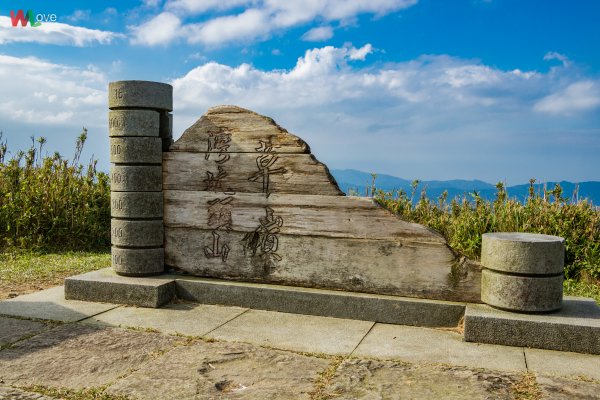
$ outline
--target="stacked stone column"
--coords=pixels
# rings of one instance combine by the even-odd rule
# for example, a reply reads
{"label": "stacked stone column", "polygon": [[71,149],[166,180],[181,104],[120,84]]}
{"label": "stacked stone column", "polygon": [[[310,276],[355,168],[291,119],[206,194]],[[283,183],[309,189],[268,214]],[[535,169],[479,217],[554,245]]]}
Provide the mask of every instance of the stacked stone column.
{"label": "stacked stone column", "polygon": [[481,300],[489,305],[503,309],[518,312],[550,312],[558,309],[562,306],[563,290],[563,274],[565,251],[563,238],[555,236],[525,233],[487,233],[482,236],[482,243],[481,262],[483,266],[482,275]]}
{"label": "stacked stone column", "polygon": [[111,177],[111,239],[112,267],[117,274],[127,276],[146,276],[164,273],[162,171],[162,151],[167,150],[172,140],[172,96],[172,86],[163,83],[140,81],[119,81],[109,83],[109,122]]}

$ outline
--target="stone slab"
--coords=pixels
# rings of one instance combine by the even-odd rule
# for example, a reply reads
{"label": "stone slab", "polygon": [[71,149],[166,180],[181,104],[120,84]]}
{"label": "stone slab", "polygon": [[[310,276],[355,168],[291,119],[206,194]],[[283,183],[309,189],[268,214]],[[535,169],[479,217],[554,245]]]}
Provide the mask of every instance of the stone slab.
{"label": "stone slab", "polygon": [[138,277],[134,278],[119,276],[110,268],[104,269],[83,274],[65,279],[65,297],[71,299],[105,302],[134,305],[145,307],[158,307],[171,301],[175,295],[175,282],[172,276],[164,275],[153,277]]}
{"label": "stone slab", "polygon": [[109,109],[128,108],[146,108],[150,109],[172,111],[173,107],[173,89],[171,85],[163,83],[157,82],[133,80],[117,81],[109,83]]}
{"label": "stone slab", "polygon": [[[582,377],[595,380],[600,382],[600,356],[587,354],[537,349],[525,348],[525,354],[528,370],[540,374],[552,375],[570,377]],[[598,394],[600,397],[600,390]]]}
{"label": "stone slab", "polygon": [[532,275],[551,275],[562,274],[564,265],[564,257],[565,251],[563,238],[556,236],[528,233],[506,232],[486,233],[482,235],[481,264],[486,268],[510,273]]}
{"label": "stone slab", "polygon": [[389,361],[355,359],[351,358],[343,361],[335,373],[322,398],[329,399],[401,399],[422,400],[443,399],[466,400],[479,399],[510,400],[514,399],[512,387],[520,378],[519,374],[465,369],[467,368],[417,364]]}
{"label": "stone slab", "polygon": [[561,307],[563,296],[563,278],[562,274],[557,276],[524,276],[512,275],[497,272],[484,268],[481,275],[481,300],[490,305],[504,309],[513,310],[519,312],[548,312],[557,310]]}
{"label": "stone slab", "polygon": [[111,244],[118,246],[131,247],[159,247],[163,245],[164,236],[163,231],[163,224],[161,220],[131,220],[117,219],[113,218],[111,221]]}
{"label": "stone slab", "polygon": [[162,140],[158,137],[110,137],[110,163],[135,164],[160,164],[162,160]]}
{"label": "stone slab", "polygon": [[[82,320],[116,307],[114,304],[104,304],[95,302],[79,301],[75,299],[65,299],[65,287],[60,286],[6,300],[0,301],[0,315],[13,316],[65,322],[72,322]],[[94,299],[94,301],[102,301],[99,299]]]}
{"label": "stone slab", "polygon": [[525,359],[522,348],[508,347],[495,345],[468,343],[462,341],[462,337],[457,333],[435,329],[385,324],[376,324],[354,352],[352,356],[400,360],[402,361],[436,363],[504,371],[526,371]]}
{"label": "stone slab", "polygon": [[112,326],[131,327],[156,330],[162,333],[173,334],[182,334],[188,336],[202,336],[225,324],[246,311],[248,309],[236,307],[227,307],[212,305],[198,305],[186,303],[180,304],[171,304],[159,309],[131,307],[120,307],[98,315],[84,322]]}
{"label": "stone slab", "polygon": [[380,295],[276,285],[250,283],[188,277],[177,278],[177,294],[179,298],[205,304],[217,304],[291,313],[313,315],[418,326],[457,326],[464,312],[464,303],[409,298],[403,297]]}
{"label": "stone slab", "polygon": [[573,297],[565,297],[562,308],[556,312],[548,314],[522,314],[499,310],[486,305],[468,304],[465,315],[465,340],[471,342],[488,343],[539,348],[595,354],[600,354],[600,309],[593,299]]}
{"label": "stone slab", "polygon": [[37,321],[18,319],[12,318],[0,317],[0,347],[17,341],[28,336],[36,334],[47,329],[47,325],[41,322]]}
{"label": "stone slab", "polygon": [[132,371],[164,352],[172,348],[179,339],[154,333],[136,332],[113,328],[102,328],[79,324],[65,324],[29,339],[17,343],[13,346],[0,352],[0,381],[12,386],[23,387],[38,385],[76,389],[102,386],[115,381],[119,377]]}
{"label": "stone slab", "polygon": [[207,335],[207,337],[221,340],[246,342],[266,346],[289,350],[330,354],[350,354],[372,327],[372,322],[293,314],[256,310],[250,310]]}
{"label": "stone slab", "polygon": [[131,399],[148,400],[221,399],[237,398],[242,399],[309,399],[315,383],[319,376],[330,364],[330,360],[252,346],[247,344],[218,342],[208,343],[200,341],[189,346],[181,346],[169,352],[152,363],[144,365],[137,371],[107,388],[107,393],[113,395],[124,395]]}
{"label": "stone slab", "polygon": [[45,396],[39,393],[25,391],[20,389],[9,387],[4,387],[0,386],[0,399],[21,400],[53,400],[56,398]]}
{"label": "stone slab", "polygon": [[111,217],[132,219],[139,218],[149,219],[152,218],[162,218],[163,214],[163,196],[162,192],[113,192],[111,194]]}
{"label": "stone slab", "polygon": [[118,110],[114,111],[109,111],[109,137],[121,136],[122,137],[137,136],[158,137],[160,132],[159,126],[160,115],[157,111],[149,110]]}
{"label": "stone slab", "polygon": [[111,165],[111,191],[162,191],[162,166],[158,165],[139,166],[133,165]]}
{"label": "stone slab", "polygon": [[568,379],[561,377],[546,376],[542,375],[537,375],[536,377],[543,399],[562,400],[583,400],[596,399],[600,398],[600,383],[596,382],[588,382],[581,380]]}

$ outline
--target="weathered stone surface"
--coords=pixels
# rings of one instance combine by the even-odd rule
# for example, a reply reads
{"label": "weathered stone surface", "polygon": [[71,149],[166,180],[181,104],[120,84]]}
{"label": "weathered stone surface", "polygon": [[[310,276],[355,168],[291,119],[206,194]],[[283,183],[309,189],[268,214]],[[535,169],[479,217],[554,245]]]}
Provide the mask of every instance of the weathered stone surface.
{"label": "weathered stone surface", "polygon": [[160,123],[160,135],[162,142],[162,151],[165,152],[169,151],[170,146],[174,143],[173,139],[172,124],[173,123],[172,114],[164,112],[161,112]]}
{"label": "weathered stone surface", "polygon": [[6,300],[0,301],[0,314],[11,316],[68,322],[73,322],[81,320],[116,307],[114,304],[105,304],[82,301],[73,301],[65,299],[65,288],[60,286]]}
{"label": "weathered stone surface", "polygon": [[[104,269],[83,274],[65,279],[64,295],[68,299],[73,299],[100,302],[107,302],[115,304],[126,304],[144,307],[159,307],[171,301],[175,296],[176,291],[174,277],[164,275],[153,277],[138,277],[132,278],[117,275],[112,268]],[[108,309],[116,307],[112,305]]]}
{"label": "weathered stone surface", "polygon": [[111,165],[111,191],[162,191],[162,166],[140,166],[118,165]]}
{"label": "weathered stone surface", "polygon": [[[362,321],[307,315],[292,314],[258,310],[250,310],[210,333],[206,337],[229,341],[246,342],[288,350],[341,355],[349,355],[369,331],[374,323],[369,321]],[[265,321],[270,321],[266,325]]]}
{"label": "weathered stone surface", "polygon": [[495,272],[484,268],[482,272],[481,289],[481,299],[483,302],[496,307],[509,310],[527,312],[547,312],[556,310],[561,307],[563,294],[563,275],[553,276],[530,277],[510,275]]}
{"label": "weathered stone surface", "polygon": [[532,275],[555,275],[563,273],[564,263],[564,239],[560,237],[547,235],[526,233],[485,233],[482,237],[481,264],[488,269],[510,273]]}
{"label": "weathered stone surface", "polygon": [[242,282],[236,282],[196,278],[180,277],[177,281],[178,297],[199,303],[229,305],[291,313],[355,319],[405,325],[454,327],[458,325],[464,311],[464,304],[441,301],[338,291]]}
{"label": "weathered stone surface", "polygon": [[[451,275],[453,258],[448,249],[441,245],[385,242],[374,239],[339,239],[335,237],[281,234],[277,236],[278,251],[275,256],[259,251],[253,256],[252,250],[245,247],[245,234],[240,232],[225,232],[183,228],[171,228],[167,226],[165,230],[165,264],[198,276],[284,284],[318,288],[331,288],[370,293],[456,301],[480,301],[479,284],[479,271],[472,269],[457,269],[455,277]],[[229,246],[226,260],[223,260],[223,245]],[[221,249],[220,253],[210,251],[217,248]]]}
{"label": "weathered stone surface", "polygon": [[159,136],[159,112],[151,110],[114,110],[109,112],[109,137],[116,137],[143,136],[150,137],[155,137]]}
{"label": "weathered stone surface", "polygon": [[110,162],[119,164],[160,164],[162,159],[162,141],[160,137],[112,137],[110,140]]}
{"label": "weathered stone surface", "polygon": [[[271,159],[274,160],[271,170],[279,172],[269,175],[267,189],[264,177],[257,175],[257,160],[265,154],[254,153],[227,153],[228,160],[220,164],[214,160],[223,160],[224,155],[206,152],[198,153],[171,151],[163,154],[164,182],[165,189],[188,190],[195,190],[221,192],[264,193],[266,189],[271,193],[282,193],[323,195],[332,196],[343,196],[343,192],[339,188],[329,173],[327,167],[316,159],[312,154],[279,154]],[[214,177],[220,177],[216,183]]]}
{"label": "weathered stone surface", "polygon": [[163,246],[163,224],[161,220],[126,220],[113,218],[111,221],[111,244],[123,247],[140,247]]}
{"label": "weathered stone surface", "polygon": [[28,320],[0,317],[0,347],[7,344],[15,342],[25,337],[41,332],[47,328],[47,325],[41,322]]}
{"label": "weathered stone surface", "polygon": [[347,359],[338,368],[329,385],[324,392],[324,398],[331,398],[348,400],[363,399],[410,399],[419,400],[442,399],[461,399],[465,400],[478,399],[513,399],[512,385],[519,380],[519,375],[478,370],[473,370],[457,367],[418,365],[390,361]]}
{"label": "weathered stone surface", "polygon": [[537,375],[536,379],[541,391],[543,398],[555,400],[583,400],[600,399],[600,384],[596,382],[588,382],[580,380],[576,380],[559,377],[548,376],[544,375]]}
{"label": "weathered stone surface", "polygon": [[167,84],[156,82],[131,80],[129,81],[118,81],[109,83],[109,109],[128,108],[147,108],[151,109],[172,111],[173,107],[173,98],[172,94],[173,90],[172,86]]}
{"label": "weathered stone surface", "polygon": [[288,133],[268,118],[234,106],[222,106],[210,110],[179,139],[164,156],[163,181],[165,205],[165,258],[167,265],[200,276],[304,286],[457,301],[480,301],[480,269],[469,263],[460,263],[441,235],[421,225],[405,222],[377,205],[372,199],[340,196],[341,192],[325,166],[314,158],[302,140]]}
{"label": "weathered stone surface", "polygon": [[111,192],[111,216],[119,218],[161,218],[163,215],[163,197],[162,192]]}
{"label": "weathered stone surface", "polygon": [[164,250],[162,247],[158,248],[145,248],[141,249],[121,248],[113,246],[111,250],[112,267],[117,274],[124,276],[130,276],[135,277],[155,275],[163,273],[165,269],[164,264]]}
{"label": "weathered stone surface", "polygon": [[475,368],[482,368],[501,371],[520,371],[525,372],[527,368],[522,348],[510,347],[488,344],[468,343],[463,341],[462,335],[457,333],[438,329],[422,328],[398,325],[381,324],[377,323],[352,354],[352,356],[399,360],[415,363],[438,363]]}
{"label": "weathered stone surface", "polygon": [[251,399],[308,399],[320,372],[326,369],[329,364],[329,360],[280,351],[260,348],[240,343],[206,343],[200,341],[190,346],[184,346],[176,348],[151,364],[147,364],[129,376],[108,388],[107,393],[115,395],[125,395],[133,399],[177,400],[203,398],[210,399],[244,398]]}
{"label": "weathered stone surface", "polygon": [[55,398],[45,396],[39,393],[32,392],[28,392],[20,389],[8,387],[4,387],[0,386],[0,399],[21,400],[52,400]]}
{"label": "weathered stone surface", "polygon": [[162,333],[187,335],[200,337],[227,323],[248,310],[246,308],[199,304],[181,303],[179,304],[169,304],[161,308],[120,307],[98,315],[83,322],[103,325],[157,330]]}
{"label": "weathered stone surface", "polygon": [[[270,118],[236,106],[218,106],[210,109],[193,125],[184,132],[180,139],[171,147],[171,151],[196,152],[209,152],[220,153],[223,149],[228,153],[255,153],[261,142],[271,145],[276,153],[310,153],[310,148],[302,139],[289,133]],[[214,138],[222,138],[222,146],[214,146]]]}
{"label": "weathered stone surface", "polygon": [[176,338],[150,333],[135,332],[119,329],[94,327],[89,325],[67,324],[18,343],[11,347],[0,352],[0,380],[9,385],[21,387],[33,385],[44,385],[54,387],[63,387],[75,389],[105,385],[114,381],[120,376],[138,368],[153,359],[153,355],[172,348]]}
{"label": "weathered stone surface", "polygon": [[465,315],[465,331],[464,336],[466,341],[557,350],[596,354],[600,354],[600,309],[593,299],[566,297],[560,310],[553,313],[540,315],[530,314],[520,314],[500,310],[484,305],[468,304]]}

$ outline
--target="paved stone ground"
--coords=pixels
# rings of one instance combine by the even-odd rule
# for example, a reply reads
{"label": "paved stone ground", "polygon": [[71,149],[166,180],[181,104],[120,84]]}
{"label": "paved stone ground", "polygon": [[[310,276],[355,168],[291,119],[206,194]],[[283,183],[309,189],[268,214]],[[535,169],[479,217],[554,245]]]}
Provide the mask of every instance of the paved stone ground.
{"label": "paved stone ground", "polygon": [[[93,305],[66,301],[53,289],[28,298],[10,299],[10,305],[0,303],[0,309],[9,314],[0,316],[0,399],[249,399],[600,399],[600,356],[465,343],[457,333],[441,330],[389,325],[332,318],[300,316],[230,307],[184,304],[176,304],[157,310]],[[63,320],[58,323],[48,316]]]}

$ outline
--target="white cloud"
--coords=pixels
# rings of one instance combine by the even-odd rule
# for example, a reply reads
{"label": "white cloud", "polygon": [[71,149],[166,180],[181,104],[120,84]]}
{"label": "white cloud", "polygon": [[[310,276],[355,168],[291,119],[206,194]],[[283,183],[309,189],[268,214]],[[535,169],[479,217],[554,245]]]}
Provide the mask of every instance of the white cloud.
{"label": "white cloud", "polygon": [[[362,14],[372,14],[380,16],[406,8],[416,4],[418,0],[346,0],[342,2],[337,0],[305,0],[301,1],[275,0],[170,0],[166,4],[162,13],[140,26],[132,27],[133,35],[132,43],[147,45],[166,44],[183,36],[191,44],[201,43],[208,45],[263,39],[274,32],[317,21],[333,22],[338,20],[341,24]],[[305,34],[304,40],[325,40],[333,35],[331,27],[324,26],[320,28],[315,28]],[[181,22],[187,19],[215,10],[233,12],[226,15],[220,15],[202,22]],[[245,11],[237,12],[238,7],[245,7]],[[160,24],[154,22],[159,18],[164,18],[159,20]],[[169,19],[164,19],[166,15],[170,15]]]}
{"label": "white cloud", "polygon": [[269,29],[267,16],[263,11],[255,9],[248,9],[242,13],[234,16],[227,16],[215,18],[206,23],[196,24],[186,26],[188,42],[192,44],[199,43],[210,45],[215,45],[221,43],[240,39],[246,41],[252,40],[268,33]]}
{"label": "white cloud", "polygon": [[570,61],[567,56],[557,52],[549,52],[544,55],[544,60],[549,61],[553,60],[557,60],[561,62],[563,66],[567,67],[570,65]]}
{"label": "white cloud", "polygon": [[[588,110],[599,105],[595,95],[599,82],[579,84],[565,67],[545,73],[515,69],[503,70],[474,61],[443,55],[426,55],[407,62],[361,68],[360,60],[366,59],[374,49],[368,44],[358,48],[328,46],[307,51],[290,70],[261,70],[247,64],[232,66],[209,62],[195,68],[173,82],[175,105],[175,136],[179,135],[210,107],[219,104],[235,104],[272,117],[292,132],[307,140],[319,158],[334,168],[356,168],[412,178],[478,178],[494,182],[509,177],[513,183],[521,183],[532,177],[547,179],[578,179],[586,169],[577,163],[598,163],[591,154],[599,149],[597,126],[588,118],[579,121],[579,116],[557,115],[553,120],[536,111],[561,109],[546,100],[558,91],[569,97],[562,104],[570,104],[572,112]],[[585,130],[572,130],[574,116]],[[569,154],[581,155],[575,163]],[[560,90],[565,82],[571,82],[568,89]]]}
{"label": "white cloud", "polygon": [[180,31],[181,23],[180,19],[174,14],[167,12],[163,12],[141,25],[136,27],[132,27],[133,36],[130,41],[135,44],[152,45],[164,45],[168,44],[178,37],[181,33]]}
{"label": "white cloud", "polygon": [[536,111],[554,114],[570,114],[583,111],[591,110],[600,106],[600,83],[590,80],[586,80],[573,83],[562,89],[543,98],[534,105]]}
{"label": "white cloud", "polygon": [[329,39],[333,37],[333,28],[329,26],[320,26],[322,27],[317,27],[310,30],[305,33],[302,37],[303,40],[308,41],[324,41]]}
{"label": "white cloud", "polygon": [[76,22],[90,19],[91,11],[91,10],[87,9],[89,10],[75,10],[71,15],[64,17],[67,21],[74,22]]}
{"label": "white cloud", "polygon": [[75,26],[58,22],[45,22],[40,26],[34,28],[30,27],[12,27],[11,21],[10,17],[0,16],[0,44],[4,44],[14,42],[31,42],[44,44],[65,45],[82,47],[97,44],[111,44],[116,38],[124,37],[121,34],[108,31],[104,31]]}

